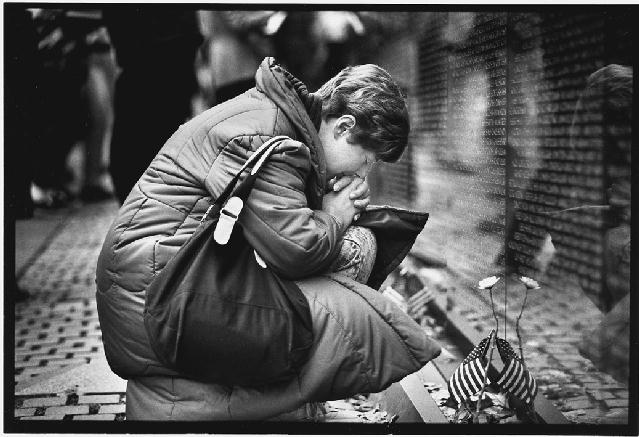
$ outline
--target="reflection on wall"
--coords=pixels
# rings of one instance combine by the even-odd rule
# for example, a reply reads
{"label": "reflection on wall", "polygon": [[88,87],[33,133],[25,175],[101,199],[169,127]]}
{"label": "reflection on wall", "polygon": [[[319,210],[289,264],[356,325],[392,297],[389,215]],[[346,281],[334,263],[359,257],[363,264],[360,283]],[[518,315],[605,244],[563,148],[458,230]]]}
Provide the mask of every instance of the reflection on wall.
{"label": "reflection on wall", "polygon": [[[626,120],[612,125],[605,107],[611,96],[601,85],[587,91],[588,77],[609,64],[630,65],[632,58],[630,24],[622,9],[595,14],[482,12],[424,13],[414,20],[420,25],[411,42],[415,51],[392,49],[393,56],[381,55],[381,63],[394,74],[412,72],[403,82],[409,90],[413,129],[410,156],[401,165],[412,170],[411,180],[396,183],[398,176],[384,173],[381,200],[405,199],[405,204],[432,212],[425,239],[431,252],[446,259],[450,268],[474,278],[503,266],[524,275],[574,280],[601,311],[608,311],[623,295],[622,287],[629,277],[607,266],[603,256],[621,237],[619,213],[613,212],[614,192],[629,194],[630,168],[630,99],[625,104]],[[397,61],[412,54],[417,62]],[[623,71],[609,66],[607,76]]]}

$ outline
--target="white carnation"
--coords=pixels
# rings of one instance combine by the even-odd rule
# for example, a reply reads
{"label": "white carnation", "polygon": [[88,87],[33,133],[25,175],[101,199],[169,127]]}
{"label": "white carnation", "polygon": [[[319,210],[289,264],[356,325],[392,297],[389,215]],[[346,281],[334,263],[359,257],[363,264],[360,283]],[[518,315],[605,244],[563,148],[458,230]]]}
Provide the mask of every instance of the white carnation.
{"label": "white carnation", "polygon": [[478,284],[478,288],[482,290],[488,289],[492,289],[492,288],[500,279],[500,277],[496,276],[493,276],[482,279]]}
{"label": "white carnation", "polygon": [[539,283],[535,280],[531,278],[523,276],[519,278],[522,283],[528,288],[526,289],[539,289],[540,287]]}

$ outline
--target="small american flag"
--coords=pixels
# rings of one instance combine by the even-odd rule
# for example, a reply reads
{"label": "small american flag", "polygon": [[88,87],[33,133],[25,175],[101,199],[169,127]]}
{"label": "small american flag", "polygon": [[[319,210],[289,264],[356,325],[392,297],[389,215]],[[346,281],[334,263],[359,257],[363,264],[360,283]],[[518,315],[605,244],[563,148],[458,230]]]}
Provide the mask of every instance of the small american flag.
{"label": "small american flag", "polygon": [[516,354],[509,342],[504,339],[497,338],[497,348],[505,367],[497,381],[497,385],[529,406],[533,403],[537,393],[537,385],[535,380]]}
{"label": "small american flag", "polygon": [[457,404],[460,404],[481,391],[482,383],[486,375],[484,370],[487,359],[486,355],[488,351],[490,336],[480,341],[480,342],[462,362],[449,379],[448,384],[448,391]]}

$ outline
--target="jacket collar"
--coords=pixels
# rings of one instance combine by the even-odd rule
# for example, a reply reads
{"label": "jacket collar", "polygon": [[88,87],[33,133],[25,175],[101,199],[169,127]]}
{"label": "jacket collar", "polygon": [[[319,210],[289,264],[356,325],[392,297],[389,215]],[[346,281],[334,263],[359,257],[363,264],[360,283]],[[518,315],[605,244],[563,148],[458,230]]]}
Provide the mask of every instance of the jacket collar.
{"label": "jacket collar", "polygon": [[321,100],[316,96],[308,91],[304,84],[281,66],[271,57],[267,57],[262,62],[256,73],[256,88],[267,95],[286,115],[295,127],[304,142],[310,150],[311,156],[311,162],[316,184],[314,190],[320,197],[323,192],[326,170],[325,157],[318,134],[319,126],[321,122]]}
{"label": "jacket collar", "polygon": [[321,115],[322,103],[320,98],[313,94],[308,92],[306,85],[286,70],[282,69],[283,74],[293,87],[304,106],[308,115],[316,130],[319,131],[321,120]]}

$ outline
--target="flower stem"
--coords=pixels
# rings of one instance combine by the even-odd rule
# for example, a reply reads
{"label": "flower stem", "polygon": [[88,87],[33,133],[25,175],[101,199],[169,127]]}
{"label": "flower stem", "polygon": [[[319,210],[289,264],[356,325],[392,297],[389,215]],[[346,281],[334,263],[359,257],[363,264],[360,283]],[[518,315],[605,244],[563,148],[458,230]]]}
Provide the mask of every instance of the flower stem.
{"label": "flower stem", "polygon": [[523,353],[522,343],[521,336],[519,329],[519,323],[526,305],[528,292],[528,287],[526,287],[526,290],[524,300],[521,308],[520,313],[516,321],[516,330],[519,346],[520,357],[522,361],[522,365],[523,363],[525,367],[525,361]]}
{"label": "flower stem", "polygon": [[504,307],[504,339],[507,340],[507,325],[508,321],[507,316],[507,303],[508,285],[505,276],[504,283],[505,296]]}
{"label": "flower stem", "polygon": [[492,287],[489,291],[490,298],[491,302],[491,307],[493,314],[493,316],[496,322],[496,330],[498,336],[499,326],[499,322],[497,317],[494,303],[493,298]]}
{"label": "flower stem", "polygon": [[491,363],[496,341],[494,341],[495,331],[491,331],[489,339],[489,343],[490,347],[489,356],[488,360],[484,368],[484,378],[482,382],[482,385],[478,399],[475,412],[473,415],[473,422],[478,424],[478,419],[480,410],[481,402],[483,398],[488,378],[488,369]]}

